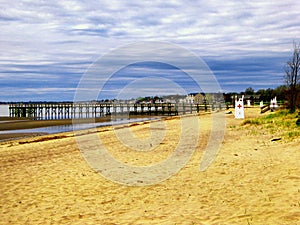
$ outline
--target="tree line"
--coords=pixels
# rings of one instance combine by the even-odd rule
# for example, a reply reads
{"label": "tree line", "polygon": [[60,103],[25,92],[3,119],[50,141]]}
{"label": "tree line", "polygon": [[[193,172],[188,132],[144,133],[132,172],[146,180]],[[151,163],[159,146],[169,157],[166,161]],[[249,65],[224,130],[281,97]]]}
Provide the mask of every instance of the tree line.
{"label": "tree line", "polygon": [[288,101],[287,92],[288,94],[288,89],[287,85],[282,85],[275,88],[260,89],[256,91],[251,87],[246,88],[245,91],[239,92],[241,93],[234,92],[226,93],[227,96],[244,95],[253,100],[260,101],[268,102],[275,97],[277,98],[277,100],[285,102],[286,101]]}

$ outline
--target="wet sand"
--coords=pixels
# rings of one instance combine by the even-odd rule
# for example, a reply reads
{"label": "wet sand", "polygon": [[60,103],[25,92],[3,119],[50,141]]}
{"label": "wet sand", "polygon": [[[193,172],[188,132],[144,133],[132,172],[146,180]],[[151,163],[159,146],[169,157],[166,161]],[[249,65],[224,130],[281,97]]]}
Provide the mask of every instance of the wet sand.
{"label": "wet sand", "polygon": [[20,118],[18,119],[6,117],[7,118],[3,117],[0,120],[0,131],[16,130],[21,129],[28,129],[44,127],[53,126],[66,125],[70,125],[74,122],[75,123],[80,123],[101,122],[106,122],[110,121],[110,117],[105,117],[93,119],[76,119],[74,120],[70,119],[50,120],[32,120],[25,118]]}
{"label": "wet sand", "polygon": [[[196,150],[191,159],[179,173],[164,181],[155,185],[134,187],[118,184],[107,179],[95,172],[83,158],[72,132],[24,139],[0,143],[0,208],[1,224],[211,224],[279,224],[294,225],[299,224],[300,212],[300,165],[299,136],[278,141],[270,141],[279,134],[273,133],[259,126],[257,132],[250,126],[241,125],[244,120],[235,120],[232,114],[227,114],[225,137],[216,159],[206,171],[200,172],[199,167],[210,133],[211,115],[200,115],[199,120],[201,130]],[[103,144],[112,156],[121,161],[131,165],[147,165],[157,163],[169,156],[179,142],[180,132],[180,120],[175,118],[164,121],[166,134],[158,146],[151,151],[145,152],[132,151],[121,143],[116,135],[116,130],[123,131],[121,126],[114,130],[110,127],[98,128],[98,134]],[[142,140],[150,136],[148,121],[130,125],[130,129],[134,136]],[[260,109],[246,109],[246,117],[259,117]],[[96,134],[92,131],[81,131],[77,134],[84,137]],[[186,122],[193,122],[193,117],[185,117]],[[198,134],[189,134],[196,139]],[[186,143],[187,149],[191,143]]]}
{"label": "wet sand", "polygon": [[45,135],[48,133],[33,132],[23,133],[20,132],[16,133],[5,133],[1,134],[0,132],[0,142],[3,141],[15,140],[18,139],[27,138],[39,136]]}

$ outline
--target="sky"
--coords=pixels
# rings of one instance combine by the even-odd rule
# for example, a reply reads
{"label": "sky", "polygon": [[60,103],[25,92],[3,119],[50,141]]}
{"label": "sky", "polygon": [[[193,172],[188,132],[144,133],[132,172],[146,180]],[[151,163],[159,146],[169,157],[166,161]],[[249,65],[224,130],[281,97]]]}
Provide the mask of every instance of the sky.
{"label": "sky", "polygon": [[[293,41],[300,42],[300,2],[292,0],[252,1],[226,1],[222,0],[204,1],[191,0],[179,1],[175,0],[161,1],[154,0],[148,1],[119,1],[115,0],[83,1],[56,0],[50,1],[16,1],[0,0],[0,101],[68,101],[73,100],[83,76],[102,57],[119,48],[133,43],[146,41],[170,43],[185,49],[201,59],[213,73],[222,92],[244,91],[248,86],[257,90],[263,88],[273,88],[283,84],[284,68],[292,53]],[[190,87],[186,79],[183,83],[172,82],[189,76],[175,65],[166,65],[161,62],[137,62],[120,69],[114,76],[113,85],[105,85],[110,89],[115,88],[116,92],[107,92],[100,98],[111,98],[122,95],[127,97],[147,95],[171,94],[197,91],[191,82]],[[146,79],[133,79],[123,87],[125,80],[138,70],[150,76]],[[172,73],[172,79],[168,74]]]}

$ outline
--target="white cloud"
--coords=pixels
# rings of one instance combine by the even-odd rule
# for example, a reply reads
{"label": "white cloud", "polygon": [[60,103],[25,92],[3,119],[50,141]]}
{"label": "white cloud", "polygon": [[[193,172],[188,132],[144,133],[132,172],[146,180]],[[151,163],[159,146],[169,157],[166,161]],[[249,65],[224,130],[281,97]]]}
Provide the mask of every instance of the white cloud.
{"label": "white cloud", "polygon": [[[95,0],[83,2],[78,0],[70,1],[2,1],[2,7],[0,11],[0,46],[1,50],[0,61],[0,72],[6,72],[5,64],[9,61],[17,65],[22,64],[28,65],[63,64],[95,61],[98,57],[114,48],[124,44],[142,40],[166,41],[176,43],[198,54],[202,57],[214,57],[219,60],[228,59],[236,59],[246,57],[287,55],[291,50],[293,40],[299,41],[300,33],[300,4],[296,1],[289,0],[285,1],[225,1],[221,0],[211,1],[185,1],[181,0],[165,1],[154,0],[150,1],[139,1]],[[68,66],[63,67],[58,79],[63,80],[63,74],[71,72],[81,73],[88,67],[87,63],[72,67]],[[13,67],[7,76],[13,76]],[[47,67],[40,74],[47,74]],[[33,72],[32,76],[39,76]]]}

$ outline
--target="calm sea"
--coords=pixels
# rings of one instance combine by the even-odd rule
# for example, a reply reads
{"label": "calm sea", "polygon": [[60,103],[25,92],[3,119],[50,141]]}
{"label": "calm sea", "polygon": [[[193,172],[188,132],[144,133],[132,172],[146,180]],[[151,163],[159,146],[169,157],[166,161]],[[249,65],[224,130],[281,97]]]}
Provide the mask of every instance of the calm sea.
{"label": "calm sea", "polygon": [[38,128],[28,129],[24,129],[5,131],[0,131],[0,134],[19,133],[35,132],[52,134],[57,133],[66,132],[78,130],[82,130],[96,127],[109,126],[117,125],[122,124],[126,124],[135,122],[139,122],[149,120],[156,120],[159,118],[137,118],[133,119],[119,119],[114,121],[93,123],[81,124],[65,125],[53,126]]}
{"label": "calm sea", "polygon": [[3,116],[9,116],[9,105],[4,105],[0,104],[0,117]]}

